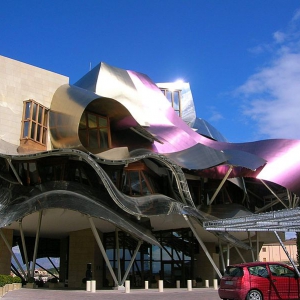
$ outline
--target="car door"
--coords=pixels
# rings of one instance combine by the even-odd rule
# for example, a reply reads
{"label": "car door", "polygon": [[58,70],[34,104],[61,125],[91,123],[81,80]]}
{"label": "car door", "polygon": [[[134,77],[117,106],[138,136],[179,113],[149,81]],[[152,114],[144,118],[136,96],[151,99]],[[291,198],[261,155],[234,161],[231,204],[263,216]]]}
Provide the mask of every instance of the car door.
{"label": "car door", "polygon": [[266,265],[255,265],[257,266],[252,266],[248,268],[249,273],[250,289],[251,290],[257,289],[257,290],[261,291],[263,295],[263,299],[272,299],[270,298],[271,292],[271,282],[268,269],[267,269]]}
{"label": "car door", "polygon": [[287,266],[280,265],[274,264],[269,265],[271,277],[271,299],[299,299],[299,281],[295,271]]}

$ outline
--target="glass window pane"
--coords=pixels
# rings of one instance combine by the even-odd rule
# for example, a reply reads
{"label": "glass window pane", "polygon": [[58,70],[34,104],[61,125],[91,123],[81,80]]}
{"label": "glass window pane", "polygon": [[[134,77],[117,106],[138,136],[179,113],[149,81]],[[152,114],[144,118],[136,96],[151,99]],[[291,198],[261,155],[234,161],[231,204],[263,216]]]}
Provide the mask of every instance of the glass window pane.
{"label": "glass window pane", "polygon": [[45,126],[49,125],[47,124],[48,120],[48,110],[45,109],[44,112],[44,120],[43,125]]}
{"label": "glass window pane", "polygon": [[143,173],[142,174],[141,179],[141,183],[142,187],[141,185],[143,195],[147,195],[151,194],[151,192],[144,177],[145,176],[147,175]]}
{"label": "glass window pane", "polygon": [[84,113],[81,117],[80,123],[79,126],[80,131],[82,129],[86,129],[87,126],[86,121],[86,116]]}
{"label": "glass window pane", "polygon": [[42,124],[43,110],[44,110],[43,107],[40,106],[39,108],[38,119],[38,123]]}
{"label": "glass window pane", "polygon": [[22,137],[24,138],[29,137],[29,126],[30,122],[29,121],[25,121],[24,123],[23,136]]}
{"label": "glass window pane", "polygon": [[37,133],[36,140],[39,142],[41,142],[41,135],[40,137],[41,131],[41,126],[37,125]]}
{"label": "glass window pane", "polygon": [[36,103],[32,103],[33,105],[33,110],[32,119],[36,121],[37,119],[37,114],[36,116],[37,112],[37,104]]}
{"label": "glass window pane", "polygon": [[99,127],[107,127],[107,119],[102,117],[99,117],[98,122],[99,120]]}
{"label": "glass window pane", "polygon": [[134,195],[138,195],[142,194],[140,192],[140,187],[139,172],[137,171],[133,171],[135,172],[129,172],[130,179],[131,185],[131,194]]}
{"label": "glass window pane", "polygon": [[172,99],[172,95],[171,91],[167,90],[166,93],[166,97],[172,105],[173,107]]}
{"label": "glass window pane", "polygon": [[175,110],[179,110],[179,100],[180,102],[179,95],[179,91],[174,91],[173,97],[175,98],[173,98],[174,102],[173,107]]}
{"label": "glass window pane", "polygon": [[88,127],[91,128],[97,128],[97,119],[95,115],[88,114]]}
{"label": "glass window pane", "polygon": [[31,102],[26,102],[25,115],[25,119],[27,119],[31,117],[30,111],[31,107]]}
{"label": "glass window pane", "polygon": [[100,135],[100,147],[101,149],[105,149],[108,148],[108,137],[107,128],[103,128],[105,129],[100,129],[99,133]]}
{"label": "glass window pane", "polygon": [[43,128],[42,143],[45,144],[46,144],[47,133],[47,129],[45,128]]}
{"label": "glass window pane", "polygon": [[33,121],[32,124],[31,129],[31,133],[30,137],[31,139],[35,139],[35,131],[36,125]]}
{"label": "glass window pane", "polygon": [[98,141],[98,134],[97,129],[91,129],[93,130],[89,130],[89,147],[92,148],[99,148]]}

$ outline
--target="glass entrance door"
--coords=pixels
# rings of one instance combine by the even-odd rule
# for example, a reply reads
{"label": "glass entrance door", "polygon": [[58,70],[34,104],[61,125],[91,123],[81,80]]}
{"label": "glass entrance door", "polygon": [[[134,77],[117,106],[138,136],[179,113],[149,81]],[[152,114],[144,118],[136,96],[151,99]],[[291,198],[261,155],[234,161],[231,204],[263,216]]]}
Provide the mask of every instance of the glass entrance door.
{"label": "glass entrance door", "polygon": [[182,280],[184,276],[183,277],[182,270],[182,263],[179,261],[174,261],[170,262],[162,262],[161,279],[163,279],[164,283],[164,287],[168,288],[172,288],[176,287],[176,282],[178,279],[181,283],[181,287],[182,285]]}

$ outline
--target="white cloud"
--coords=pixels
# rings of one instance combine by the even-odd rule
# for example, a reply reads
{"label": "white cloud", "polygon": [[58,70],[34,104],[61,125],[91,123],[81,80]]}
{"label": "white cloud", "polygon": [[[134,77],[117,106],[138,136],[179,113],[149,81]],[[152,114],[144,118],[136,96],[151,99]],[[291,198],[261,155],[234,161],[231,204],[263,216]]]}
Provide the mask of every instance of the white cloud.
{"label": "white cloud", "polygon": [[294,22],[300,19],[300,9],[298,9],[295,13],[292,19],[292,22]]}
{"label": "white cloud", "polygon": [[211,122],[216,122],[224,118],[222,114],[216,110],[216,107],[212,106],[207,109],[210,111],[210,115],[209,120]]}
{"label": "white cloud", "polygon": [[273,48],[272,57],[269,62],[256,73],[249,77],[247,81],[236,90],[239,96],[244,96],[243,107],[243,114],[248,117],[257,125],[258,131],[258,135],[262,138],[293,138],[300,139],[300,43],[300,30],[296,25],[296,21],[300,19],[300,9],[295,14],[286,32],[278,31],[274,33],[275,44],[271,45],[268,49]]}
{"label": "white cloud", "polygon": [[284,42],[286,37],[285,33],[284,33],[280,31],[276,31],[273,35],[274,38],[276,43],[280,43]]}

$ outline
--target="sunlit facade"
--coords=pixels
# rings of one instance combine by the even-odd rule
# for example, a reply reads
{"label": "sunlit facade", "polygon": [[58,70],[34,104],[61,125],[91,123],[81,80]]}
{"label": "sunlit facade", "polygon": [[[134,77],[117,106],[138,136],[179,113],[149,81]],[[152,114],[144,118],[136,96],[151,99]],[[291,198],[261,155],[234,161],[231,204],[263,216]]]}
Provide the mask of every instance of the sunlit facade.
{"label": "sunlit facade", "polygon": [[[153,285],[161,278],[167,287],[175,287],[178,279],[184,287],[188,279],[202,278],[211,280],[220,277],[226,263],[257,258],[263,242],[273,242],[275,237],[263,232],[230,232],[222,231],[208,232],[203,227],[203,222],[249,215],[297,206],[300,192],[300,156],[294,155],[300,144],[298,140],[272,140],[237,144],[229,143],[219,130],[197,116],[190,85],[184,82],[155,84],[146,74],[125,70],[101,63],[72,85],[68,77],[0,56],[0,235],[0,273],[9,274],[11,268],[26,281],[33,277],[37,259],[44,257],[60,257],[59,282],[68,283],[68,288],[82,288],[88,263],[92,263],[92,272],[98,288],[122,288],[126,279],[130,279],[133,287],[142,287],[146,279]],[[18,245],[23,258],[11,266],[12,247]]]}

